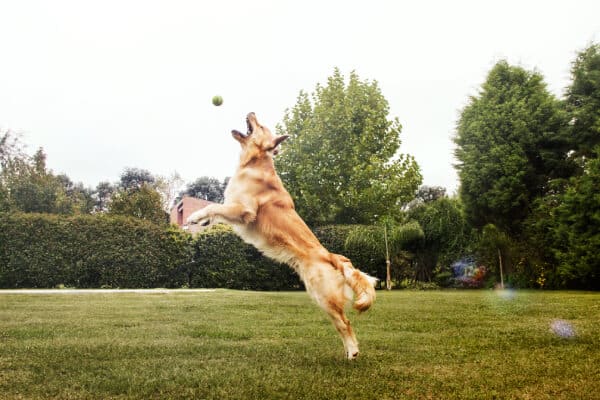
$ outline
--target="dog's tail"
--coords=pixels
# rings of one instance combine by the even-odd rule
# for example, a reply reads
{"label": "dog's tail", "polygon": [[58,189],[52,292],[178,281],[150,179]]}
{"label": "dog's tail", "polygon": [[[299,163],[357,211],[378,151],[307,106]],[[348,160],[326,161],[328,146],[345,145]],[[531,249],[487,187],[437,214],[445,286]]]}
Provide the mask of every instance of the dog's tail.
{"label": "dog's tail", "polygon": [[349,259],[341,255],[331,254],[333,264],[343,275],[347,283],[352,289],[356,296],[353,307],[360,312],[368,310],[375,300],[376,295],[374,287],[378,280],[378,279],[368,275],[353,267],[353,266]]}

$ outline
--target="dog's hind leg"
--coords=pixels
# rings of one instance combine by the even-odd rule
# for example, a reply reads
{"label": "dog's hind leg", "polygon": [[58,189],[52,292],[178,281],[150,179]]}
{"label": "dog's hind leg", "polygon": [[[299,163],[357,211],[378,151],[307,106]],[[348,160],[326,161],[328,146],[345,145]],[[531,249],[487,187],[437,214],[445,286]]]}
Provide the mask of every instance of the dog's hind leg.
{"label": "dog's hind leg", "polygon": [[303,280],[308,293],[314,298],[317,303],[328,315],[342,339],[346,355],[349,360],[356,358],[359,352],[357,340],[349,321],[346,317],[344,310],[352,295],[352,289],[347,285],[345,277],[335,268],[331,264],[328,259],[323,258],[318,261],[305,264],[299,263],[298,269]]}
{"label": "dog's hind leg", "polygon": [[342,339],[344,346],[346,357],[351,360],[357,357],[359,352],[358,343],[349,321],[346,317],[344,311],[344,304],[340,304],[335,300],[330,300],[327,305],[323,307],[330,317],[335,327]]}

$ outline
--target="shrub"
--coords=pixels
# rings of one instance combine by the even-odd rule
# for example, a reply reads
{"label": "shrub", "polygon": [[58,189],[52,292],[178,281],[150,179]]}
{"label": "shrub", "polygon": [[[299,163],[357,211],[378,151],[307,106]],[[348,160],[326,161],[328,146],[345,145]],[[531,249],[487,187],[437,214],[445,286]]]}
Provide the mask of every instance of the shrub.
{"label": "shrub", "polygon": [[289,267],[266,258],[253,247],[243,242],[233,231],[230,227],[223,225],[217,225],[202,232],[195,238],[193,246],[193,257],[189,271],[189,281],[191,287],[204,287],[261,290],[273,290],[298,289],[302,287],[299,278]]}
{"label": "shrub", "polygon": [[188,254],[188,235],[177,229],[164,225],[155,225],[149,222],[131,218],[99,215],[63,216],[43,214],[0,214],[0,288],[44,288],[62,285],[69,287],[122,287],[137,288],[162,286],[173,287],[185,279],[182,273]]}

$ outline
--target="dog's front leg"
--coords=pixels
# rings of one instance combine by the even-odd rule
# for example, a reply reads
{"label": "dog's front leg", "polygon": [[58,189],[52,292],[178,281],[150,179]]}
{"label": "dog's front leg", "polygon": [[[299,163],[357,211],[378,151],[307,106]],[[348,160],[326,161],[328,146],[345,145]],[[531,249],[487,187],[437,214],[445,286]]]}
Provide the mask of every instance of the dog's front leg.
{"label": "dog's front leg", "polygon": [[202,226],[206,226],[212,223],[219,222],[224,222],[230,224],[247,224],[253,221],[256,216],[256,212],[250,208],[238,203],[232,204],[212,204],[200,210],[195,212],[189,216],[186,222],[189,224],[194,224],[198,223]]}

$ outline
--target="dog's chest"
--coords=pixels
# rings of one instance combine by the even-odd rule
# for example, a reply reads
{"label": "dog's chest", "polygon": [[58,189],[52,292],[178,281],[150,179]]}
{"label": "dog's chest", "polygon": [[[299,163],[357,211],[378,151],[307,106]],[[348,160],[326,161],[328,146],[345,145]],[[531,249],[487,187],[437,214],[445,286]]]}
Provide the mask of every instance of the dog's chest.
{"label": "dog's chest", "polygon": [[281,246],[275,246],[269,243],[266,239],[250,226],[242,225],[234,225],[233,228],[235,233],[242,238],[243,241],[254,246],[256,248],[267,257],[279,262],[287,264],[294,267],[295,263],[294,261],[295,257],[289,250]]}

